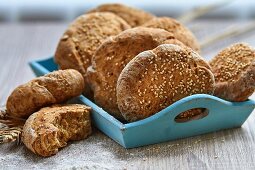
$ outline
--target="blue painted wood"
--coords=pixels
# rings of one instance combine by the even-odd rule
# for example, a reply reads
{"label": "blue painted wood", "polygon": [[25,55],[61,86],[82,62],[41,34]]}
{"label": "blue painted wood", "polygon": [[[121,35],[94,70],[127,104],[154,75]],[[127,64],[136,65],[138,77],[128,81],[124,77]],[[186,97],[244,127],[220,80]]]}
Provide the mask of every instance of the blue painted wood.
{"label": "blue painted wood", "polygon": [[[224,129],[239,127],[242,125],[255,108],[255,101],[251,100],[248,100],[244,102],[230,102],[211,95],[203,94],[196,94],[182,99],[174,103],[163,110],[148,118],[131,123],[123,123],[119,121],[106,112],[91,101],[82,95],[74,99],[73,102],[86,104],[92,108],[92,116],[93,124],[104,133],[124,147],[129,148],[137,147],[162,142],[182,138],[213,132]],[[193,108],[205,108],[209,110],[209,114],[204,118],[183,123],[178,123],[174,120],[176,116],[182,112]],[[57,66],[54,62],[53,57],[48,59],[39,61],[34,61],[29,63],[34,72],[38,77],[52,71],[57,70]]]}

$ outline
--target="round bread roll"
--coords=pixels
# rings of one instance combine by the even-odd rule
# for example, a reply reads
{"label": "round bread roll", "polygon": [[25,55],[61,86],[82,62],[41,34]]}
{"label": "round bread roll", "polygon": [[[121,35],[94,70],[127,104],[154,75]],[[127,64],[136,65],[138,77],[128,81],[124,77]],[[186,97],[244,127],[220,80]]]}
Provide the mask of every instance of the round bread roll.
{"label": "round bread roll", "polygon": [[[107,38],[111,36],[116,35],[126,29],[131,28],[123,19],[112,13],[107,12],[86,14],[79,17],[70,25],[64,34],[59,42],[58,46],[55,53],[55,62],[59,65],[61,69],[75,69],[79,71],[85,78],[87,67],[91,65],[91,60],[92,56],[99,45]],[[90,98],[90,91],[86,85],[85,94]]]}
{"label": "round bread roll", "polygon": [[93,57],[92,62],[92,66],[88,68],[87,80],[89,83],[94,94],[94,98],[95,102],[105,110],[111,114],[115,117],[119,119],[123,119],[119,111],[116,98],[116,86],[118,77],[120,73],[127,63],[134,57],[141,52],[147,50],[152,49],[163,43],[172,39],[175,39],[172,34],[162,29],[149,28],[141,27],[137,27],[125,31],[107,40],[98,48]]}
{"label": "round bread roll", "polygon": [[250,95],[252,95],[255,89],[255,50],[247,44],[243,43],[237,43],[223,50],[216,56],[210,61],[210,64],[215,77],[216,87],[214,95],[227,100],[232,101],[238,101],[238,102],[247,100]]}
{"label": "round bread roll", "polygon": [[154,18],[142,25],[145,27],[158,28],[164,29],[169,32],[173,34],[175,37],[177,39],[183,43],[185,45],[191,48],[197,52],[200,52],[200,46],[196,38],[191,31],[182,24],[176,20],[168,17],[157,17],[159,18]]}
{"label": "round bread roll", "polygon": [[49,105],[57,103],[61,103],[73,97],[78,96],[83,92],[84,88],[84,79],[82,75],[78,71],[71,69],[61,70],[53,72],[41,77],[36,78],[32,80],[25,84],[18,86],[11,94],[8,98],[6,106],[8,115],[16,117],[25,118],[41,108]]}
{"label": "round bread roll", "polygon": [[117,91],[117,103],[123,117],[130,122],[146,118],[156,113],[175,102],[187,96],[201,93],[212,94],[214,90],[214,77],[208,64],[195,52],[189,48],[183,48],[179,46],[170,44],[163,44],[152,50],[142,52],[130,61],[122,71],[118,79],[116,91]]}
{"label": "round bread roll", "polygon": [[105,5],[101,5],[96,8],[89,11],[88,13],[99,12],[109,12],[113,13],[117,15],[123,19],[130,25],[133,27],[139,26],[143,24],[151,19],[155,17],[155,16],[142,10],[141,10],[131,7],[121,4],[103,4]]}
{"label": "round bread roll", "polygon": [[59,148],[65,147],[68,141],[73,140],[79,140],[84,139],[90,135],[92,131],[91,128],[90,112],[90,108],[83,105],[73,104],[67,105],[57,105],[50,107],[46,107],[31,115],[27,120],[23,128],[22,139],[23,142],[26,146],[29,149],[33,152],[44,157],[53,155],[57,153]]}

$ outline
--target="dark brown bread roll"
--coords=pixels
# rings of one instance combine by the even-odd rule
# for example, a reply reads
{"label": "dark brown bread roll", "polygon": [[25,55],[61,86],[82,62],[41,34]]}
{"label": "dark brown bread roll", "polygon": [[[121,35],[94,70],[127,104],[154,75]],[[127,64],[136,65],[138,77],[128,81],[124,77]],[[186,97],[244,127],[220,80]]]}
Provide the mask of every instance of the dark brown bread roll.
{"label": "dark brown bread roll", "polygon": [[189,48],[183,48],[179,46],[170,44],[163,44],[152,50],[144,51],[131,60],[122,71],[118,79],[116,91],[117,91],[117,103],[123,117],[128,121],[134,121],[146,118],[156,113],[175,102],[189,95],[201,93],[212,94],[214,90],[214,77],[208,64],[199,55]]}
{"label": "dark brown bread roll", "polygon": [[79,140],[87,138],[92,132],[91,127],[90,112],[90,108],[84,105],[72,104],[67,105],[57,105],[49,107],[44,108],[33,114],[28,118],[23,128],[22,139],[23,143],[33,152],[39,155],[44,156],[50,156],[56,154],[58,151],[58,149],[66,146],[68,141],[75,140]]}
{"label": "dark brown bread roll", "polygon": [[[149,28],[141,27],[137,27],[125,31],[107,40],[98,48],[93,57],[92,62],[92,66],[88,68],[88,73],[87,78],[90,85],[94,93],[94,99],[96,103],[108,112],[117,118],[123,119],[120,113],[117,105],[116,94],[116,86],[118,77],[120,73],[127,63],[134,57],[138,54],[143,51],[152,49],[163,43],[167,41],[173,42],[177,42],[172,34],[162,29]],[[181,42],[177,43],[181,45]],[[169,41],[174,40],[176,41]]]}
{"label": "dark brown bread roll", "polygon": [[253,94],[255,87],[255,50],[247,44],[243,43],[237,43],[223,50],[216,56],[210,61],[210,64],[215,77],[216,87],[214,95],[227,100],[232,101],[243,101],[247,100],[249,96]]}
{"label": "dark brown bread roll", "polygon": [[[75,69],[79,71],[85,78],[86,70],[87,72],[87,67],[91,65],[91,60],[92,56],[99,45],[101,45],[104,40],[111,36],[116,35],[126,29],[131,27],[122,19],[116,15],[112,13],[106,12],[95,12],[97,13],[85,14],[77,18],[68,28],[64,34],[59,42],[58,46],[55,53],[55,59],[56,63],[60,66],[60,69]],[[90,86],[86,86],[85,93],[86,96],[90,97],[90,89],[87,88]]]}
{"label": "dark brown bread roll", "polygon": [[32,114],[33,112],[37,111],[41,108],[49,105],[57,103],[61,103],[71,98],[79,95],[83,92],[84,88],[84,80],[82,76],[78,71],[71,69],[61,70],[50,73],[44,76],[39,77],[32,80],[25,84],[18,86],[11,94],[8,98],[6,107],[7,109],[7,113],[12,116],[16,117],[25,118]]}

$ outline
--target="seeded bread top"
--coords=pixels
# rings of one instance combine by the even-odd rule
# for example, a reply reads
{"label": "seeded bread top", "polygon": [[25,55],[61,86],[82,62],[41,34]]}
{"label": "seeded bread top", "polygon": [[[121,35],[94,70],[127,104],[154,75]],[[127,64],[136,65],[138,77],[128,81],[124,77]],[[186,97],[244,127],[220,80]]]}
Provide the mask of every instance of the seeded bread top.
{"label": "seeded bread top", "polygon": [[214,74],[216,83],[217,82],[232,82],[238,79],[241,75],[255,60],[255,51],[252,47],[247,44],[243,43],[238,43],[228,47],[223,50],[210,61],[210,65]]}
{"label": "seeded bread top", "polygon": [[239,102],[247,100],[253,93],[255,89],[255,50],[247,44],[243,43],[237,43],[223,50],[216,56],[211,60],[210,64],[215,77],[216,85],[215,91],[214,95],[226,100]]}
{"label": "seeded bread top", "polygon": [[[105,41],[97,50],[93,57],[92,62],[92,67],[88,67],[88,74],[87,78],[89,82],[94,93],[94,98],[95,102],[108,112],[118,118],[122,118],[117,105],[116,94],[116,86],[118,77],[120,73],[127,63],[134,57],[138,54],[143,51],[152,49],[163,43],[168,40],[175,39],[172,34],[162,29],[140,27],[136,27],[125,31]],[[178,40],[170,42],[177,42]]]}
{"label": "seeded bread top", "polygon": [[95,12],[97,13],[86,14],[82,15],[75,20],[68,28],[62,37],[58,45],[55,55],[55,60],[61,69],[66,69],[70,68],[78,70],[85,78],[87,67],[91,65],[91,60],[92,56],[99,45],[107,38],[111,36],[116,35],[121,32],[130,27],[125,21],[116,15],[112,13],[106,12]]}
{"label": "seeded bread top", "polygon": [[183,48],[177,45],[163,44],[152,50],[142,52],[130,61],[123,70],[118,78],[117,87],[117,100],[118,106],[122,114],[127,121],[134,121],[149,117],[173,103],[189,95],[201,93],[212,94],[214,90],[214,78],[209,66],[200,56],[189,48]]}

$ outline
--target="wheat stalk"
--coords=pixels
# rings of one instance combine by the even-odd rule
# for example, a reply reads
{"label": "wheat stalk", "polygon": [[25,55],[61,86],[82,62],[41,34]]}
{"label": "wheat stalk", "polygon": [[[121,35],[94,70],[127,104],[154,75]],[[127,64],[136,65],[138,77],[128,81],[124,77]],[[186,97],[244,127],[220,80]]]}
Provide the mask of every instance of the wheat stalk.
{"label": "wheat stalk", "polygon": [[9,116],[7,112],[5,107],[0,107],[0,144],[14,142],[14,140],[17,144],[21,144],[21,139],[22,129],[25,122],[25,120],[23,119],[13,117]]}
{"label": "wheat stalk", "polygon": [[231,2],[233,2],[233,0],[225,0],[215,3],[204,6],[199,7],[192,10],[178,17],[177,20],[181,21],[182,23],[186,23],[191,21],[209,12],[224,6],[230,3]]}
{"label": "wheat stalk", "polygon": [[8,143],[13,142],[15,141],[17,144],[21,144],[22,143],[21,141],[22,127],[14,127],[10,128],[6,128],[0,129],[0,144]]}
{"label": "wheat stalk", "polygon": [[201,48],[204,48],[220,40],[227,39],[225,38],[237,36],[251,31],[255,30],[255,22],[254,22],[252,23],[246,27],[243,28],[237,27],[229,29],[228,30],[223,32],[216,35],[210,36],[206,38],[201,42],[200,43]]}

